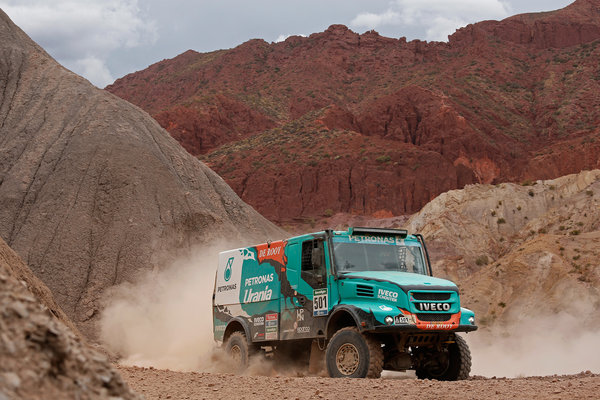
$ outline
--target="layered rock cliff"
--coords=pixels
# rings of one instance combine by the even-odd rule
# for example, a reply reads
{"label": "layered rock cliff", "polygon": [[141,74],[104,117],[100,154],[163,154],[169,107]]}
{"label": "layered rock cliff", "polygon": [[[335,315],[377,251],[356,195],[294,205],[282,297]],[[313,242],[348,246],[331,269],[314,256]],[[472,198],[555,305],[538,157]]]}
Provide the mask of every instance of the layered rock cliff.
{"label": "layered rock cliff", "polygon": [[[413,213],[441,192],[468,184],[546,179],[599,167],[600,77],[596,62],[600,54],[600,1],[579,0],[564,9],[546,13],[516,15],[501,21],[485,21],[459,29],[447,43],[385,38],[372,31],[360,35],[339,24],[305,38],[296,36],[275,44],[253,39],[235,48],[201,54],[191,50],[171,60],[165,60],[116,81],[106,89],[147,110],[193,154],[199,154],[248,202],[273,221],[304,220],[340,212],[365,215]],[[221,154],[233,154],[239,146],[247,150],[240,160],[222,159]],[[274,147],[270,138],[283,131],[290,133]],[[301,141],[304,136],[312,137],[309,145]],[[289,195],[279,193],[284,186]]]}

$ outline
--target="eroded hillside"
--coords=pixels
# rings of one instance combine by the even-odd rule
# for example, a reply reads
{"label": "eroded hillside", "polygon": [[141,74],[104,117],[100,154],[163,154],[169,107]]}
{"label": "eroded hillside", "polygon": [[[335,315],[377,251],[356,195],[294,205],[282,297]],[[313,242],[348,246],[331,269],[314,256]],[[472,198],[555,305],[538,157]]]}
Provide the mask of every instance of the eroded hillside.
{"label": "eroded hillside", "polygon": [[581,324],[591,326],[600,324],[600,316],[594,311],[600,308],[600,272],[596,266],[600,255],[600,170],[593,170],[552,180],[531,182],[525,184],[471,185],[462,190],[449,191],[437,197],[409,220],[408,229],[414,232],[422,232],[428,240],[436,273],[458,281],[465,296],[465,303],[475,310],[484,326],[506,324],[514,317],[520,320],[545,315],[587,315]]}
{"label": "eroded hillside", "polygon": [[139,272],[161,267],[165,258],[189,251],[194,245],[226,238],[233,241],[253,241],[279,237],[283,233],[242,201],[220,177],[188,153],[146,113],[129,103],[93,86],[88,81],[64,69],[0,12],[0,231],[0,235],[26,262],[33,271],[51,290],[56,301],[84,334],[93,337],[102,294],[106,288],[133,279]]}

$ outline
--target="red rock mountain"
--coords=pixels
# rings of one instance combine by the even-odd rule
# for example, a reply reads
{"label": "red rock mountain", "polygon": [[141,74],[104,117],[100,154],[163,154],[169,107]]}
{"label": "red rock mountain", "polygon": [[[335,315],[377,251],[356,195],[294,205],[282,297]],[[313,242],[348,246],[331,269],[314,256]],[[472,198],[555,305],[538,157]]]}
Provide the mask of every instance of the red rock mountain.
{"label": "red rock mountain", "polygon": [[189,51],[118,80],[106,89],[150,112],[191,154],[199,155],[228,182],[243,199],[273,221],[280,222],[341,212],[380,216],[413,213],[440,193],[469,184],[546,179],[598,167],[600,150],[600,0],[577,0],[566,8],[551,12],[517,15],[501,21],[486,21],[458,29],[447,43],[385,38],[372,31],[359,35],[338,24],[306,38],[295,36],[277,44],[253,39],[233,49],[204,53]]}

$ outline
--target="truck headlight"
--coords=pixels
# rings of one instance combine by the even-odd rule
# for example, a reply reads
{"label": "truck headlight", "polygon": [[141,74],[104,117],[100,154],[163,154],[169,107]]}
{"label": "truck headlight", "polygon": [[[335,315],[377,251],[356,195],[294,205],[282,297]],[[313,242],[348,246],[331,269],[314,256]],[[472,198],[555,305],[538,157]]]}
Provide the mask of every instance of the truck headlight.
{"label": "truck headlight", "polygon": [[388,325],[392,325],[394,321],[393,317],[389,316],[387,316],[384,318],[384,322]]}
{"label": "truck headlight", "polygon": [[475,321],[475,320],[474,316],[472,316],[468,318],[469,323],[473,325],[474,325]]}

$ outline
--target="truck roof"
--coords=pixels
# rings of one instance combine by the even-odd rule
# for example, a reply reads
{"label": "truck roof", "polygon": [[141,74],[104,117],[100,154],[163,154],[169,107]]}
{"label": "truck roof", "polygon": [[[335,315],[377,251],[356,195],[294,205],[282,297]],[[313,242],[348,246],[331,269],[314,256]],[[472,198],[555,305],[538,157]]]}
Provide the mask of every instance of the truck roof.
{"label": "truck roof", "polygon": [[[289,242],[302,241],[314,237],[329,234],[333,236],[356,235],[371,235],[394,236],[399,236],[404,239],[407,239],[411,241],[418,241],[414,235],[409,235],[407,230],[401,229],[379,228],[357,227],[350,227],[344,231],[326,230],[314,232],[291,237],[284,240]],[[270,242],[268,243],[271,244],[281,242],[281,240]],[[259,246],[267,243],[256,244]],[[236,249],[232,249],[227,251],[238,250]],[[244,246],[239,249],[245,248]]]}

